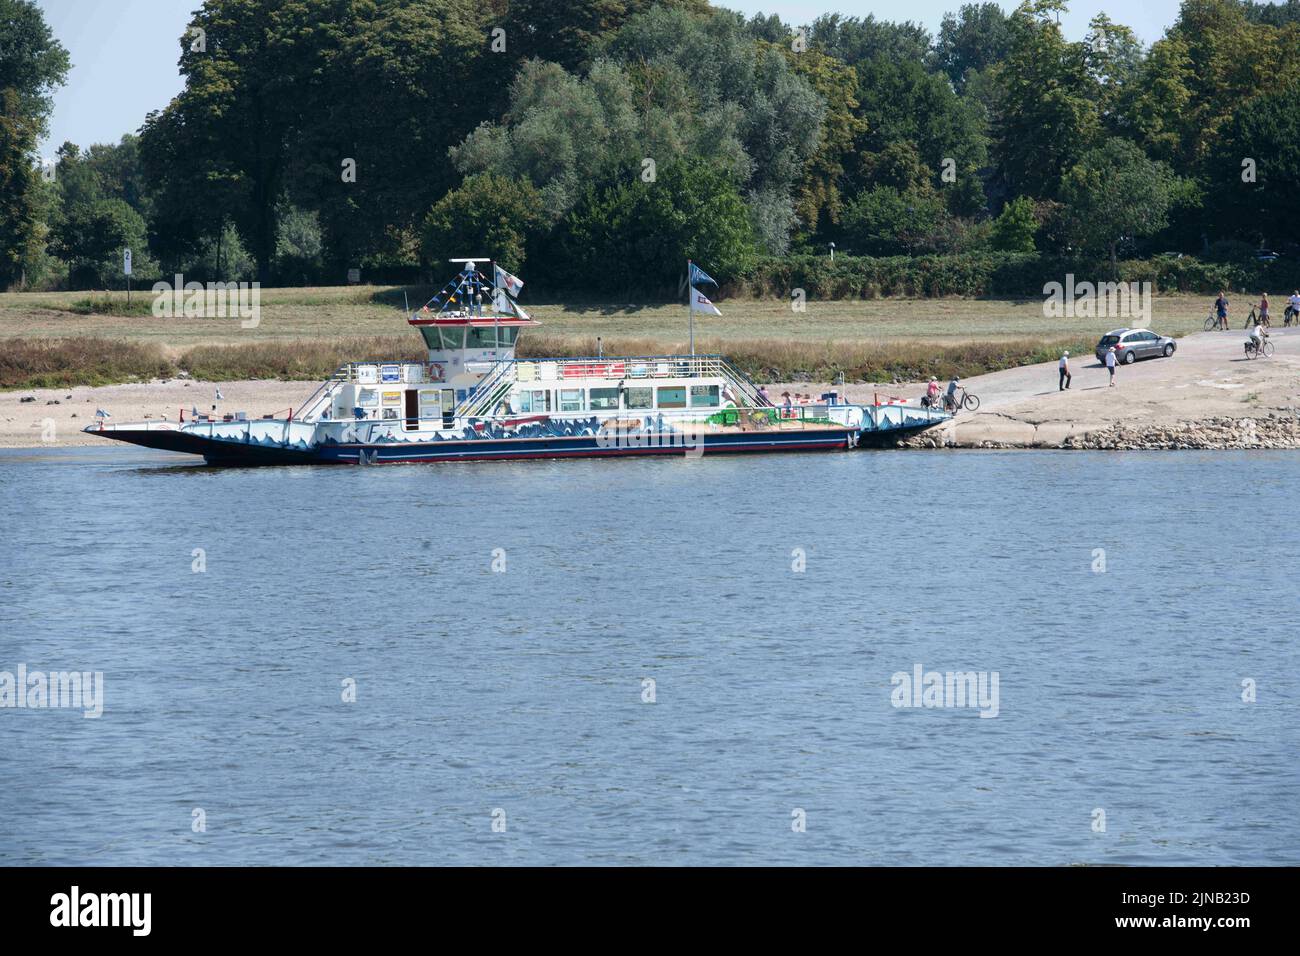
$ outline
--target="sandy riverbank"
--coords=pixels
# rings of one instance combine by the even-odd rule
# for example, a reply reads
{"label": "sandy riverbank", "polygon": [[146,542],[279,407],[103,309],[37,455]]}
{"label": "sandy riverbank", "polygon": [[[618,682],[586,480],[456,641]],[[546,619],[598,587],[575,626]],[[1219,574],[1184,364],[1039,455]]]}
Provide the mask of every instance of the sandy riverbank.
{"label": "sandy riverbank", "polygon": [[[909,444],[914,447],[1000,448],[1237,448],[1300,447],[1300,329],[1274,330],[1275,356],[1247,361],[1242,353],[1243,331],[1200,333],[1180,339],[1175,356],[1119,367],[1116,387],[1108,387],[1106,371],[1091,354],[1072,357],[1072,389],[1059,392],[1055,363],[1039,364],[970,378],[966,384],[983,402],[978,413],[963,412],[953,421],[916,437]],[[102,407],[118,422],[178,417],[179,409],[209,411],[215,400],[216,383],[175,379],[141,384],[0,392],[0,447],[94,445],[102,440],[80,431]],[[284,412],[301,404],[318,387],[316,382],[247,381],[220,383],[219,412],[246,411],[251,417]],[[843,389],[851,401],[867,403],[893,395],[916,400],[924,390],[924,382],[901,385],[852,384]],[[821,384],[793,383],[768,386],[775,401],[787,389],[816,395],[830,387]]]}
{"label": "sandy riverbank", "polygon": [[[913,447],[994,448],[1300,448],[1300,329],[1277,329],[1270,335],[1277,349],[1271,358],[1248,360],[1243,355],[1244,331],[1199,333],[1182,338],[1173,357],[1141,361],[1118,369],[1115,388],[1108,385],[1106,370],[1092,354],[1071,357],[1072,388],[1060,392],[1055,361],[973,377],[964,384],[982,400],[978,413],[962,412],[950,423],[924,432],[907,444]],[[901,385],[849,385],[844,389],[850,401],[869,403],[876,397],[899,396],[916,401],[925,390],[924,382]],[[823,387],[794,383],[768,386],[774,398],[786,390],[818,393]]]}
{"label": "sandy riverbank", "polygon": [[[82,432],[82,428],[95,422],[96,409],[105,409],[116,422],[168,419],[176,422],[182,408],[188,420],[194,407],[207,414],[215,402],[221,414],[245,410],[251,418],[271,413],[285,414],[292,407],[297,407],[315,391],[320,382],[247,381],[218,383],[173,379],[165,381],[97,387],[0,391],[0,447],[75,446],[106,444],[105,440]],[[219,402],[215,397],[218,386],[224,396]]]}

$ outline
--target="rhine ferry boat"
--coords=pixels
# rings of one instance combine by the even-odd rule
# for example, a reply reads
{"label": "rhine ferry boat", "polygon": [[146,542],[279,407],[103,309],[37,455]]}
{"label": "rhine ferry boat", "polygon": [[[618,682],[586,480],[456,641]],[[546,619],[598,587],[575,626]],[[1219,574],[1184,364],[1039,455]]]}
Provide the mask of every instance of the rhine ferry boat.
{"label": "rhine ferry boat", "polygon": [[[288,417],[200,416],[176,422],[110,423],[100,419],[85,432],[142,446],[200,455],[211,465],[351,464],[852,449],[865,439],[901,436],[947,419],[945,412],[904,403],[866,406],[846,404],[833,392],[816,404],[776,405],[744,374],[719,355],[599,356],[583,358],[516,359],[518,336],[539,324],[514,300],[523,283],[489,260],[452,260],[464,265],[453,281],[406,321],[421,333],[429,352],[425,362],[361,361],[343,365]],[[481,261],[493,278],[478,270]]]}

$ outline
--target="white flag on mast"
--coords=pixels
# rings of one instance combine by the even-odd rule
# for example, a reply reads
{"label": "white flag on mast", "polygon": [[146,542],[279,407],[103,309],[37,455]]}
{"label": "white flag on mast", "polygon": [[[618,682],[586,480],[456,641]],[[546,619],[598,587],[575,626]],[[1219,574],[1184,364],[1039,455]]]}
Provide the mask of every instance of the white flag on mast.
{"label": "white flag on mast", "polygon": [[494,264],[495,276],[495,283],[498,287],[503,289],[513,298],[518,296],[522,289],[523,281],[515,276],[507,272],[498,265]]}
{"label": "white flag on mast", "polygon": [[697,311],[720,316],[722,314],[712,302],[698,290],[692,286],[690,289],[690,310]]}

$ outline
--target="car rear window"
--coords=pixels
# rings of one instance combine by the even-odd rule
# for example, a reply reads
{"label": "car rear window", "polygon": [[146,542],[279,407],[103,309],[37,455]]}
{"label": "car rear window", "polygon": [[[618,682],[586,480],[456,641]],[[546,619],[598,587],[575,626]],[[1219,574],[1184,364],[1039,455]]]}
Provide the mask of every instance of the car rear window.
{"label": "car rear window", "polygon": [[1110,346],[1119,342],[1120,338],[1118,335],[1104,335],[1100,342],[1100,346]]}

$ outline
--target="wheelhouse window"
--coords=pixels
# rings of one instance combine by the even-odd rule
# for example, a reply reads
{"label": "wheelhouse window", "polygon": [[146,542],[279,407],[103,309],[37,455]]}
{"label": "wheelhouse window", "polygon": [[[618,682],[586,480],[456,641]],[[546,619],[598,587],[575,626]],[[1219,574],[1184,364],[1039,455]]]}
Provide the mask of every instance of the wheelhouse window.
{"label": "wheelhouse window", "polygon": [[560,389],[559,411],[564,412],[583,411],[583,398],[581,389]]}
{"label": "wheelhouse window", "polygon": [[440,334],[441,338],[441,348],[444,350],[458,350],[464,347],[464,342],[466,329],[462,326],[455,327],[444,327],[437,330]]}
{"label": "wheelhouse window", "polygon": [[513,347],[519,330],[515,327],[481,326],[468,329],[468,347],[478,349],[508,348]]}
{"label": "wheelhouse window", "polygon": [[690,401],[691,407],[718,407],[720,403],[719,398],[719,385],[698,385],[690,387]]}
{"label": "wheelhouse window", "polygon": [[657,406],[661,409],[678,409],[687,407],[685,386],[672,386],[670,387],[659,387],[657,391]]}
{"label": "wheelhouse window", "polygon": [[653,389],[649,387],[630,387],[625,390],[626,405],[627,409],[653,409]]}
{"label": "wheelhouse window", "polygon": [[589,406],[591,410],[615,410],[619,407],[618,388],[591,388],[589,392]]}

